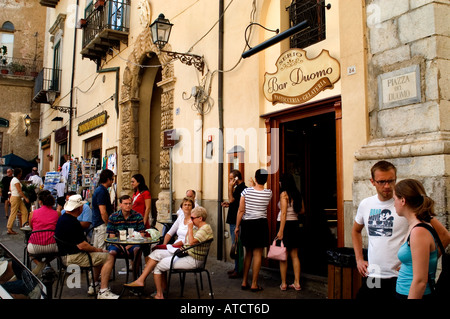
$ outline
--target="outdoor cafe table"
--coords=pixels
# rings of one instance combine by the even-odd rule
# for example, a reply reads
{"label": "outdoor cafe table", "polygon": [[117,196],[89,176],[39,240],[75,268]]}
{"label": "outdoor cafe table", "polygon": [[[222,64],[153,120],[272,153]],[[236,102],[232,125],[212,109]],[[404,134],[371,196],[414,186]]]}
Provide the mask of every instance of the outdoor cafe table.
{"label": "outdoor cafe table", "polygon": [[125,258],[127,272],[126,281],[128,284],[129,272],[129,260],[127,251],[125,246],[132,245],[138,245],[139,249],[134,257],[133,264],[133,277],[135,281],[137,278],[137,264],[141,264],[139,259],[141,255],[142,247],[146,245],[150,245],[155,244],[159,242],[159,238],[155,240],[147,237],[143,237],[142,239],[127,238],[126,240],[121,240],[117,237],[110,238],[106,238],[105,241],[106,243],[115,245],[119,246],[122,250]]}

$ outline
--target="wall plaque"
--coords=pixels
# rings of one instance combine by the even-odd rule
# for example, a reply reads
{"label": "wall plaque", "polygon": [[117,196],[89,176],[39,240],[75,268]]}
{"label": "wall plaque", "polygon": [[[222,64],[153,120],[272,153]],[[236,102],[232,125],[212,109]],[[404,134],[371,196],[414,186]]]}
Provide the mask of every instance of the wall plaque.
{"label": "wall plaque", "polygon": [[420,69],[419,65],[414,65],[409,67],[408,67],[391,72],[379,75],[378,78],[378,83],[379,103],[380,109],[384,109],[399,106],[421,102],[420,75]]}
{"label": "wall plaque", "polygon": [[301,104],[313,98],[325,89],[332,89],[334,85],[340,78],[340,65],[338,61],[331,57],[328,50],[323,50],[315,59],[309,59],[306,55],[306,51],[299,49],[290,49],[281,55],[276,61],[277,72],[273,73],[265,73],[265,77],[263,89],[264,93],[266,99],[274,104],[278,103],[297,104]]}

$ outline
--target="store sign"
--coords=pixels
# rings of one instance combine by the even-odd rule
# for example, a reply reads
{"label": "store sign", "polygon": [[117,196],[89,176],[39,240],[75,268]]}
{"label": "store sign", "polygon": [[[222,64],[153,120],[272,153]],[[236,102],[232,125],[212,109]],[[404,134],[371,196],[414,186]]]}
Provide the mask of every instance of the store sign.
{"label": "store sign", "polygon": [[414,65],[409,67],[408,67],[391,72],[379,75],[378,80],[379,96],[380,108],[383,109],[421,102],[420,75],[420,69],[419,65]]}
{"label": "store sign", "polygon": [[274,104],[278,103],[297,104],[303,103],[313,98],[325,89],[332,89],[334,85],[340,78],[340,65],[338,61],[330,56],[328,50],[323,50],[315,59],[309,59],[306,55],[306,51],[299,49],[291,49],[282,54],[278,59],[276,63],[277,69],[277,73],[265,73],[265,77],[263,90],[266,99]]}
{"label": "store sign", "polygon": [[108,116],[106,111],[104,111],[82,122],[78,125],[78,135],[81,135],[89,132],[97,128],[107,124],[107,120]]}

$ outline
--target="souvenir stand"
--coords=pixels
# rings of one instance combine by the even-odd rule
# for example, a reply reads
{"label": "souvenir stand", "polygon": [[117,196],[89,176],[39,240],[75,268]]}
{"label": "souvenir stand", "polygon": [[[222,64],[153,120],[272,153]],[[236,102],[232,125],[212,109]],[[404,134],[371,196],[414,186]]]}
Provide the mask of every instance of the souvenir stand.
{"label": "souvenir stand", "polygon": [[54,197],[56,203],[57,198],[57,194],[56,185],[61,182],[60,181],[60,172],[56,171],[51,171],[46,173],[44,181],[44,190],[47,190],[51,192],[51,193]]}
{"label": "souvenir stand", "polygon": [[96,170],[97,158],[87,159],[82,158],[80,162],[77,157],[71,161],[68,184],[69,185],[68,190],[70,191],[74,191],[82,196],[82,198],[90,203],[92,199],[92,195],[98,183],[98,179],[99,175]]}

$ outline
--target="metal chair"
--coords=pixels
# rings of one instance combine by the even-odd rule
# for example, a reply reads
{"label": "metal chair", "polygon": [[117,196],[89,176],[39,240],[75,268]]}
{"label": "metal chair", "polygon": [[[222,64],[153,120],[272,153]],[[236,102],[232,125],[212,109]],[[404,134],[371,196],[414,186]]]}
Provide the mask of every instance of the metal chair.
{"label": "metal chair", "polygon": [[[54,236],[58,247],[59,253],[57,254],[58,262],[58,268],[59,272],[57,281],[57,285],[55,291],[55,297],[57,296],[58,290],[60,287],[59,295],[58,299],[61,299],[62,292],[65,278],[68,274],[67,273],[67,269],[68,265],[64,263],[64,257],[68,257],[68,254],[60,253],[69,247],[75,248],[75,245],[64,241]],[[89,253],[81,251],[79,252],[84,253],[88,256],[89,263],[89,267],[80,267],[81,271],[86,271],[86,276],[87,286],[88,288],[90,284],[89,279],[89,274],[94,281],[94,268],[93,264],[92,259]],[[94,295],[97,300],[97,294],[94,282],[93,283]]]}
{"label": "metal chair", "polygon": [[[205,268],[211,244],[214,239],[212,239],[190,246],[182,250],[178,250],[174,255],[171,260],[171,262],[168,276],[167,289],[167,296],[169,295],[169,291],[171,279],[172,274],[178,273],[180,277],[181,292],[180,296],[183,297],[185,278],[187,273],[193,273],[195,277],[198,298],[200,298],[200,292],[197,278],[197,274],[201,275],[200,276],[200,281],[202,291],[203,289],[202,272],[206,272],[208,279],[209,286],[211,299],[214,299],[214,297],[209,271]],[[189,254],[190,251],[193,254],[196,261],[196,267],[191,269],[179,269],[173,268],[173,265],[175,257],[181,257],[186,254]]]}
{"label": "metal chair", "polygon": [[[31,260],[35,259],[46,264],[46,265],[50,265],[50,262],[56,258],[57,258],[58,253],[54,236],[54,230],[50,229],[46,229],[44,230],[39,230],[31,231],[28,237],[27,244],[25,250],[25,256],[26,266],[31,270]],[[29,252],[28,245],[32,244],[33,252]],[[30,243],[31,240],[33,243]]]}

